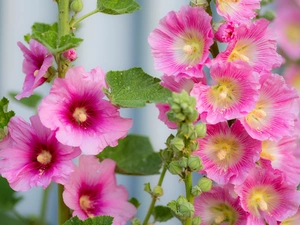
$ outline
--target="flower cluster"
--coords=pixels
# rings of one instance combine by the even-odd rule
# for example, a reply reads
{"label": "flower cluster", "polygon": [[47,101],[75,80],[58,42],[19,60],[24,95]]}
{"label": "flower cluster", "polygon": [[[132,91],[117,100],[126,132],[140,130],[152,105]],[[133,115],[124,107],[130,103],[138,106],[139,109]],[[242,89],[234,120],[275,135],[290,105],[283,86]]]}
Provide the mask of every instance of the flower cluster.
{"label": "flower cluster", "polygon": [[[200,7],[183,6],[178,12],[170,12],[160,22],[159,26],[148,36],[156,69],[164,72],[162,85],[175,92],[185,91],[196,98],[196,108],[199,114],[199,121],[207,124],[207,135],[198,141],[199,147],[193,154],[199,156],[204,167],[198,172],[214,181],[214,187],[208,192],[202,194],[195,199],[195,216],[200,216],[203,225],[210,224],[265,225],[273,225],[299,217],[300,193],[296,190],[300,182],[298,134],[296,131],[299,123],[299,97],[297,91],[289,84],[299,81],[299,69],[295,66],[290,69],[291,73],[298,73],[298,81],[292,75],[288,84],[281,75],[271,72],[285,62],[277,52],[277,43],[274,32],[270,27],[270,22],[265,19],[252,20],[256,15],[256,10],[260,8],[260,0],[238,1],[216,0],[217,13],[226,20],[214,31],[212,27],[210,15]],[[274,25],[284,27],[278,41],[291,57],[297,57],[299,40],[298,27],[299,5],[293,11],[296,16],[291,16],[288,10],[275,20]],[[178,128],[175,124],[167,120],[168,105],[157,105],[160,112],[159,118],[172,129]],[[218,41],[228,45],[222,53],[216,52]],[[210,78],[207,83],[203,67],[209,68]],[[281,1],[285,6],[287,1]]]}

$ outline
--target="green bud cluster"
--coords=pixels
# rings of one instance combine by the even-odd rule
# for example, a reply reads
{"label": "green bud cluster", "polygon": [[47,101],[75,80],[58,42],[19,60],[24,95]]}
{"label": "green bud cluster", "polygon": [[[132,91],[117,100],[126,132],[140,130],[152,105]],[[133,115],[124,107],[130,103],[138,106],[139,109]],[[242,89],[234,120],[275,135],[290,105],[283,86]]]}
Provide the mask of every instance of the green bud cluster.
{"label": "green bud cluster", "polygon": [[166,205],[171,209],[171,210],[176,217],[182,221],[187,220],[185,219],[193,218],[193,217],[195,210],[193,204],[190,203],[185,197],[181,195],[177,200],[173,200]]}
{"label": "green bud cluster", "polygon": [[171,109],[167,114],[169,120],[173,122],[179,123],[186,122],[190,123],[195,121],[198,117],[198,113],[196,109],[195,110],[196,102],[196,101],[194,97],[189,96],[187,92],[183,90],[180,94],[176,93],[173,93],[172,98],[169,98],[168,101],[169,104]]}

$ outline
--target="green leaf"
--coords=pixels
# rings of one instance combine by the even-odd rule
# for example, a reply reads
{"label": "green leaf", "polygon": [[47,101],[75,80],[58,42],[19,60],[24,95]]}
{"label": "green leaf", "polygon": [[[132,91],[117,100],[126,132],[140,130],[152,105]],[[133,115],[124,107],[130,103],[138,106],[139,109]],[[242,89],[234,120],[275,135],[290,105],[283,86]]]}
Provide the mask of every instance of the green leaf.
{"label": "green leaf", "polygon": [[40,32],[43,33],[49,31],[59,32],[58,31],[58,23],[55,23],[51,25],[49,24],[41,23],[37,22],[31,27],[32,33],[36,32]]}
{"label": "green leaf", "polygon": [[74,48],[80,45],[83,40],[84,39],[74,37],[73,35],[67,34],[69,35],[64,35],[64,36],[60,38],[59,46],[57,47],[56,52],[59,53],[69,49]]}
{"label": "green leaf", "polygon": [[116,171],[117,173],[131,175],[147,175],[158,174],[161,167],[161,160],[158,153],[154,152],[148,137],[141,136],[135,135],[128,135],[127,137],[119,141],[118,146],[114,147],[107,146],[98,156],[101,159],[110,158],[117,162]]}
{"label": "green leaf", "polygon": [[7,111],[8,107],[8,103],[9,103],[8,99],[7,99],[4,97],[3,97],[0,102],[0,128],[2,128],[2,130],[5,126],[6,127],[9,122],[10,118],[14,116],[16,114],[12,111]]}
{"label": "green leaf", "polygon": [[104,90],[106,94],[111,100],[112,104],[122,107],[128,107],[133,108],[144,107],[148,103],[162,103],[166,102],[169,97],[171,97],[171,91],[163,87],[159,83],[160,79],[152,77],[144,72],[141,68],[134,68],[124,71],[109,71],[106,75],[106,79],[107,83],[110,88],[110,93],[108,90]]}
{"label": "green leaf", "polygon": [[13,99],[25,106],[29,107],[30,108],[36,109],[38,104],[42,98],[43,97],[37,94],[34,94],[27,98],[23,98],[20,100],[16,100],[15,97],[18,93],[16,92],[9,92],[9,96]]}
{"label": "green leaf", "polygon": [[24,225],[24,222],[20,220],[13,217],[10,213],[6,212],[0,210],[0,225]]}
{"label": "green leaf", "polygon": [[49,31],[43,32],[39,32],[37,31],[32,33],[32,38],[36,40],[46,47],[50,52],[55,53],[56,53],[57,44],[58,40],[58,33],[54,31],[50,30]]}
{"label": "green leaf", "polygon": [[0,176],[0,211],[9,210],[13,209],[16,204],[22,199],[21,197],[17,197],[15,196],[16,192],[10,188],[10,187],[6,179]]}
{"label": "green leaf", "polygon": [[136,207],[136,208],[140,208],[138,207],[142,204],[138,201],[139,200],[133,197],[128,201]]}
{"label": "green leaf", "polygon": [[113,217],[107,216],[100,216],[92,218],[89,218],[83,221],[81,220],[76,216],[77,217],[74,217],[65,222],[63,225],[112,225],[113,219]]}
{"label": "green leaf", "polygon": [[155,222],[165,222],[172,218],[173,218],[172,212],[170,208],[165,206],[155,206],[155,207],[152,213]]}
{"label": "green leaf", "polygon": [[141,9],[140,5],[134,0],[98,0],[97,3],[97,9],[101,11],[100,12],[108,14],[116,15],[123,14],[132,13],[136,11]]}
{"label": "green leaf", "polygon": [[31,38],[31,34],[27,33],[29,34],[24,35],[24,39],[28,44]]}

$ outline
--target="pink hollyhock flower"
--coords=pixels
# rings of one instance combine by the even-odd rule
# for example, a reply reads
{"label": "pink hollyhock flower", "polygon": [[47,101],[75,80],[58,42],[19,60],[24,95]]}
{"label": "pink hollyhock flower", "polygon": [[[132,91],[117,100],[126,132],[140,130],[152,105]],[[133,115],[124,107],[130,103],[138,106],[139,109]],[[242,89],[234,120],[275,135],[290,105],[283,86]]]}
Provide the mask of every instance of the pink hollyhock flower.
{"label": "pink hollyhock flower", "polygon": [[296,118],[299,113],[299,98],[297,93],[295,89],[287,85],[284,80],[283,77],[277,74],[263,73],[260,78],[261,88],[259,91],[259,98],[254,109],[244,118],[240,119],[243,125],[251,137],[260,140],[265,140],[278,141],[284,136],[292,136]]}
{"label": "pink hollyhock flower", "polygon": [[300,217],[300,208],[299,208],[296,214],[284,220],[280,223],[278,224],[283,225],[299,225]]}
{"label": "pink hollyhock flower", "polygon": [[211,24],[211,17],[207,14],[203,8],[199,7],[182,6],[179,12],[170,11],[167,16],[161,19],[158,28],[151,32],[148,39],[154,58],[155,69],[160,70],[169,75],[175,75],[179,73],[185,73],[197,77],[202,77],[203,75],[201,71],[203,64],[205,64],[208,59],[209,53],[209,48],[213,43],[213,34]]}
{"label": "pink hollyhock flower", "polygon": [[235,38],[235,30],[236,28],[233,22],[229,21],[230,22],[225,22],[219,26],[219,27],[217,31],[214,36],[217,41],[222,42],[228,43],[229,42]]}
{"label": "pink hollyhock flower", "polygon": [[214,64],[211,69],[211,77],[216,83],[216,85],[210,87],[199,83],[194,85],[191,95],[195,97],[197,101],[196,107],[200,115],[202,121],[204,121],[210,124],[215,124],[224,121],[242,117],[248,114],[255,106],[256,102],[258,99],[259,79],[259,75],[253,71],[251,67],[245,63],[241,62],[235,63]]}
{"label": "pink hollyhock flower", "polygon": [[283,6],[278,8],[276,17],[274,21],[274,28],[277,32],[277,38],[278,44],[287,56],[292,59],[296,60],[300,58],[300,15],[299,10],[300,12],[300,7],[289,2],[285,1]]}
{"label": "pink hollyhock flower", "polygon": [[71,146],[79,146],[84,154],[97,154],[108,146],[117,146],[119,138],[124,138],[132,125],[132,120],[120,117],[119,109],[108,101],[103,99],[104,95],[101,88],[106,87],[105,78],[105,73],[99,67],[88,72],[85,72],[83,67],[74,67],[69,69],[64,79],[59,78],[55,79],[49,95],[44,98],[39,108],[39,113],[41,120],[44,125],[52,130],[57,130],[56,137],[61,143]]}
{"label": "pink hollyhock flower", "polygon": [[[161,85],[167,88],[173,92],[179,93],[184,90],[188,92],[189,93],[193,87],[194,84],[199,82],[206,83],[206,79],[204,78],[193,78],[191,79],[187,76],[176,77],[174,76],[169,76],[165,74],[162,78],[162,80]],[[169,121],[167,116],[166,113],[171,109],[168,103],[160,103],[155,105],[159,110],[159,114],[158,118],[162,121],[171,129],[177,129],[177,124],[174,122]]]}
{"label": "pink hollyhock flower", "polygon": [[248,23],[258,14],[254,11],[260,9],[260,1],[262,0],[217,0],[216,2],[217,10],[218,14],[222,16],[228,21],[232,21],[239,24],[244,23]]}
{"label": "pink hollyhock flower", "polygon": [[45,188],[50,184],[52,180],[58,183],[63,184],[67,183],[70,173],[74,171],[74,165],[71,160],[79,155],[80,155],[80,149],[65,146],[58,142],[55,137],[55,132],[47,128],[42,125],[38,116],[32,116],[30,119],[31,125],[26,122],[20,117],[13,117],[8,124],[9,134],[9,145],[5,144],[1,146],[0,155],[0,174],[7,179],[13,189],[17,191],[26,191],[33,187],[41,186]]}
{"label": "pink hollyhock flower", "polygon": [[230,128],[226,122],[219,123],[215,125],[207,125],[207,133],[205,137],[199,141],[199,149],[193,153],[199,156],[202,160],[204,168],[202,172],[206,172],[209,178],[222,185],[229,183],[235,184],[239,184],[243,182],[251,169],[255,164],[256,161],[260,158],[259,156],[261,149],[261,142],[251,138],[245,130],[239,121],[236,121]]}
{"label": "pink hollyhock flower", "polygon": [[114,171],[116,164],[112,159],[105,159],[100,163],[96,157],[92,156],[81,156],[79,159],[79,165],[71,175],[69,182],[65,185],[65,189],[63,193],[63,198],[66,205],[73,210],[73,216],[77,216],[82,220],[83,220],[89,217],[100,216],[105,215],[114,217],[113,225],[125,225],[127,221],[136,215],[136,209],[132,204],[128,202],[128,194],[124,186],[117,186]]}
{"label": "pink hollyhock flower", "polygon": [[287,182],[296,186],[300,185],[300,167],[299,160],[296,156],[296,152],[299,150],[299,146],[297,144],[298,139],[297,135],[292,137],[286,137],[282,138],[279,142],[277,142],[266,140],[262,142],[262,151],[260,155],[262,159],[263,158],[270,161],[272,168],[282,171],[282,173],[286,174],[286,178]]}
{"label": "pink hollyhock flower", "polygon": [[270,22],[264,19],[261,19],[247,25],[241,25],[235,29],[235,38],[229,44],[226,50],[218,55],[216,59],[217,60],[232,62],[239,61],[243,61],[249,63],[253,67],[255,72],[261,72],[263,69],[268,71],[281,65],[284,59],[276,52],[276,40],[274,34],[267,28]]}
{"label": "pink hollyhock flower", "polygon": [[277,221],[282,221],[295,214],[298,210],[300,199],[300,193],[296,189],[294,185],[290,185],[285,182],[283,174],[279,171],[275,170],[256,167],[251,171],[243,184],[236,186],[235,191],[239,196],[241,201],[241,205],[244,210],[250,213],[246,225],[264,225],[267,223],[270,225],[277,225]]}
{"label": "pink hollyhock flower", "polygon": [[47,49],[47,48],[32,38],[29,43],[30,50],[24,46],[21,42],[18,42],[18,45],[22,51],[24,55],[23,67],[23,71],[26,75],[24,83],[22,92],[15,97],[19,100],[23,98],[31,96],[33,94],[33,90],[44,83],[47,79],[47,69],[51,66],[53,62],[52,55]]}
{"label": "pink hollyhock flower", "polygon": [[294,64],[290,65],[287,65],[284,70],[283,75],[285,79],[287,84],[294,87],[297,91],[299,95],[300,93],[300,65]]}
{"label": "pink hollyhock flower", "polygon": [[208,192],[202,193],[199,197],[195,198],[194,207],[195,205],[195,212],[194,216],[199,216],[202,220],[201,225],[223,224],[238,225],[245,225],[247,219],[247,215],[245,211],[241,207],[239,198],[233,198],[230,193],[228,189],[219,187],[214,187]]}

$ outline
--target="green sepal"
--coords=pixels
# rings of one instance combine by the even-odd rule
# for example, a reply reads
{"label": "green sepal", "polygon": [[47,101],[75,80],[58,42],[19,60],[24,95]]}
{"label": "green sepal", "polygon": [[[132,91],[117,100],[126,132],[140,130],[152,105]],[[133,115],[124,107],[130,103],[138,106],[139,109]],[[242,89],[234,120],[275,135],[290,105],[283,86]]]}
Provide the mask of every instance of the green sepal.
{"label": "green sepal", "polygon": [[160,85],[160,79],[152,77],[144,72],[141,68],[133,68],[123,71],[109,71],[106,75],[106,81],[110,89],[110,90],[105,89],[104,91],[105,93],[114,105],[121,107],[135,108],[144,107],[148,103],[165,103],[170,96],[171,98],[172,92],[165,88]]}
{"label": "green sepal", "polygon": [[141,9],[141,6],[134,0],[98,0],[97,3],[97,9],[101,12],[107,14],[117,15],[124,14],[132,13],[136,11]]}
{"label": "green sepal", "polygon": [[113,217],[107,216],[98,216],[93,218],[89,218],[83,221],[81,220],[76,216],[77,217],[74,217],[65,222],[63,225],[101,225],[112,225],[113,221]]}
{"label": "green sepal", "polygon": [[112,159],[117,162],[116,171],[117,173],[129,175],[149,175],[158,174],[161,167],[162,162],[157,152],[154,152],[153,148],[148,137],[136,135],[129,135],[125,138],[120,140],[116,147],[106,147],[97,157],[102,160],[106,158]]}
{"label": "green sepal", "polygon": [[153,210],[152,214],[154,218],[154,221],[157,222],[165,222],[174,217],[172,213],[172,211],[169,207],[158,205],[159,206],[155,206],[155,208]]}

